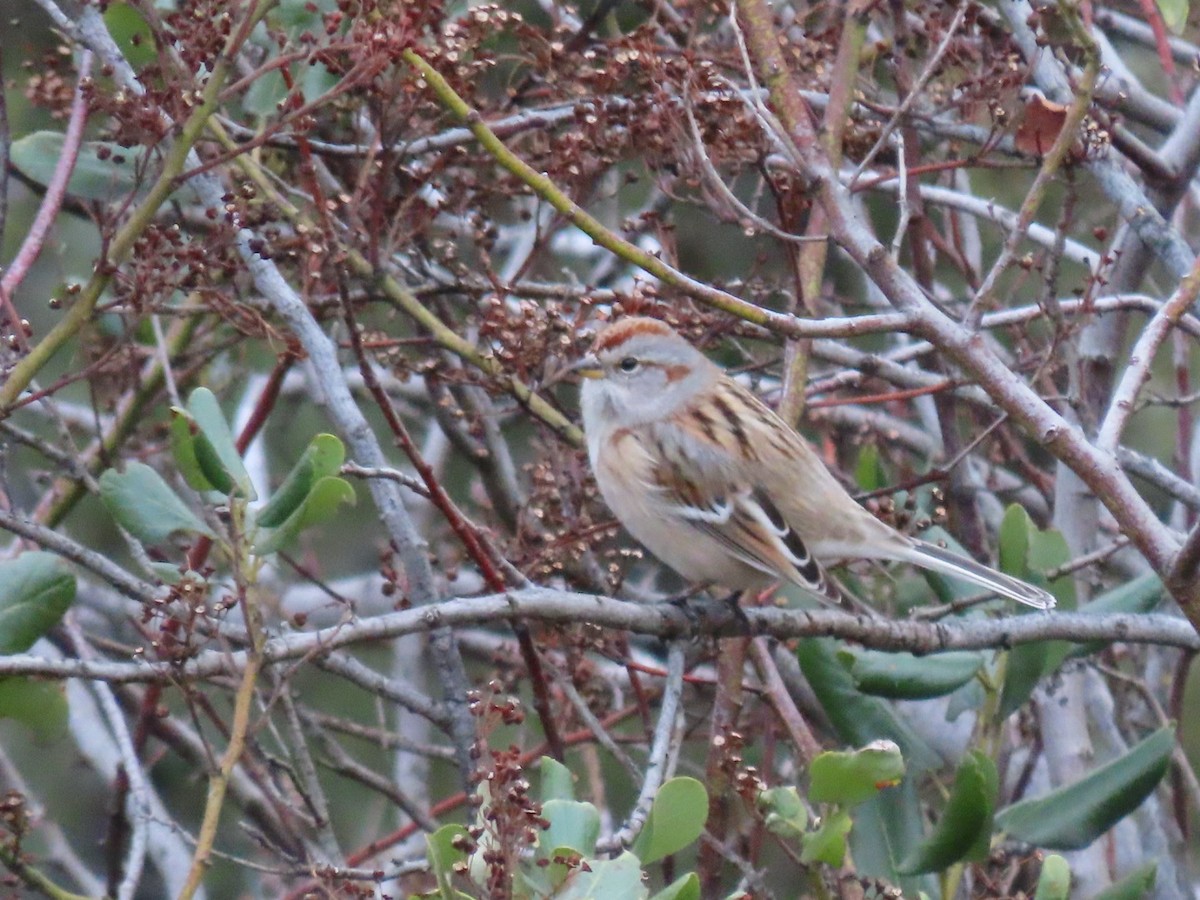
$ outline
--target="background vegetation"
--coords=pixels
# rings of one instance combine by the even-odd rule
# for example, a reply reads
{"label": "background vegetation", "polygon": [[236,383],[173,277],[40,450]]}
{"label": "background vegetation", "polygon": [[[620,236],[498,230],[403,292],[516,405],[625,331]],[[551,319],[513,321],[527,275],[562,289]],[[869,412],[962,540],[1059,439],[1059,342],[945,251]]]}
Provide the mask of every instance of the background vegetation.
{"label": "background vegetation", "polygon": [[[428,0],[7,0],[2,44],[0,350],[0,858],[13,896],[546,897],[1195,897],[1200,796],[1194,655],[1200,647],[1200,445],[1196,431],[1197,167],[1200,163],[1200,49],[1184,3],[701,0],[534,0],[496,5]],[[642,553],[599,500],[581,449],[570,366],[602,323],[632,312],[669,320],[803,429],[835,472],[880,516],[1049,587],[1061,611],[1034,615],[905,567],[851,566],[837,575],[881,615],[853,617],[787,589],[732,610],[720,596],[677,599],[689,586]]]}

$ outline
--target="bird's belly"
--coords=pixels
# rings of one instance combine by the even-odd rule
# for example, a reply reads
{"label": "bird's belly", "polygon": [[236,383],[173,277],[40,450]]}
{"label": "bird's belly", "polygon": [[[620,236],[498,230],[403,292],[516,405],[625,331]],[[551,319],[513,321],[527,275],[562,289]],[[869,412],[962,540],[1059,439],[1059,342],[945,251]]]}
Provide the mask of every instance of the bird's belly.
{"label": "bird's belly", "polygon": [[596,481],[606,501],[624,527],[657,558],[690,582],[718,584],[734,590],[755,589],[764,587],[776,579],[740,561],[722,544],[683,518],[673,518],[661,511],[647,493],[615,489],[599,468]]}

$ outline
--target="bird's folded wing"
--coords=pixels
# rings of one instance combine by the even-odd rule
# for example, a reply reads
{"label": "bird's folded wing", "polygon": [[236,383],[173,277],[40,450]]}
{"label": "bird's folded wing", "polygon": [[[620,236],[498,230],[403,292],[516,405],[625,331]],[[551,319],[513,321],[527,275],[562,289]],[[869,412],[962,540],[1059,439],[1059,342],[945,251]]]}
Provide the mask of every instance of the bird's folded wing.
{"label": "bird's folded wing", "polygon": [[695,479],[684,479],[676,467],[666,464],[657,468],[655,475],[655,487],[661,501],[670,505],[673,514],[722,544],[735,558],[773,578],[790,581],[818,595],[840,602],[841,592],[806,547],[798,534],[789,527],[768,496],[745,485],[700,483]]}

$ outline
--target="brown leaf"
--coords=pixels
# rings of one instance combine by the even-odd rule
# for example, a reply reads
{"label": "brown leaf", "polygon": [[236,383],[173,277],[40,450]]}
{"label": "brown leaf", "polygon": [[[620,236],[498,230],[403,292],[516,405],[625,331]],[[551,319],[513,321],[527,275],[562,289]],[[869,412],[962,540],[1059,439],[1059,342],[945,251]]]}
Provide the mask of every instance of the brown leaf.
{"label": "brown leaf", "polygon": [[1043,156],[1051,147],[1061,131],[1067,114],[1067,107],[1035,94],[1025,104],[1023,117],[1014,137],[1015,145],[1020,152],[1030,155]]}

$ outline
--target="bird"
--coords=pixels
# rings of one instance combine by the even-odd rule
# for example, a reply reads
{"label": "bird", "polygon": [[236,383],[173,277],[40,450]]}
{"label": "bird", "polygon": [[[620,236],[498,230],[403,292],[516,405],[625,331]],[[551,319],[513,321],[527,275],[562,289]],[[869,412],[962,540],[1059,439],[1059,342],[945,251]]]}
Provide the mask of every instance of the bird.
{"label": "bird", "polygon": [[875,517],[852,498],[801,435],[666,322],[643,316],[626,316],[600,329],[586,354],[572,367],[581,378],[580,406],[589,460],[601,495],[623,526],[657,558],[693,583],[719,585],[735,591],[761,590],[788,581],[818,596],[840,602],[845,598],[825,567],[838,562],[865,559],[908,563],[966,581],[996,594],[1044,611],[1055,607],[1055,598],[1047,591],[931,543],[906,535]]}

